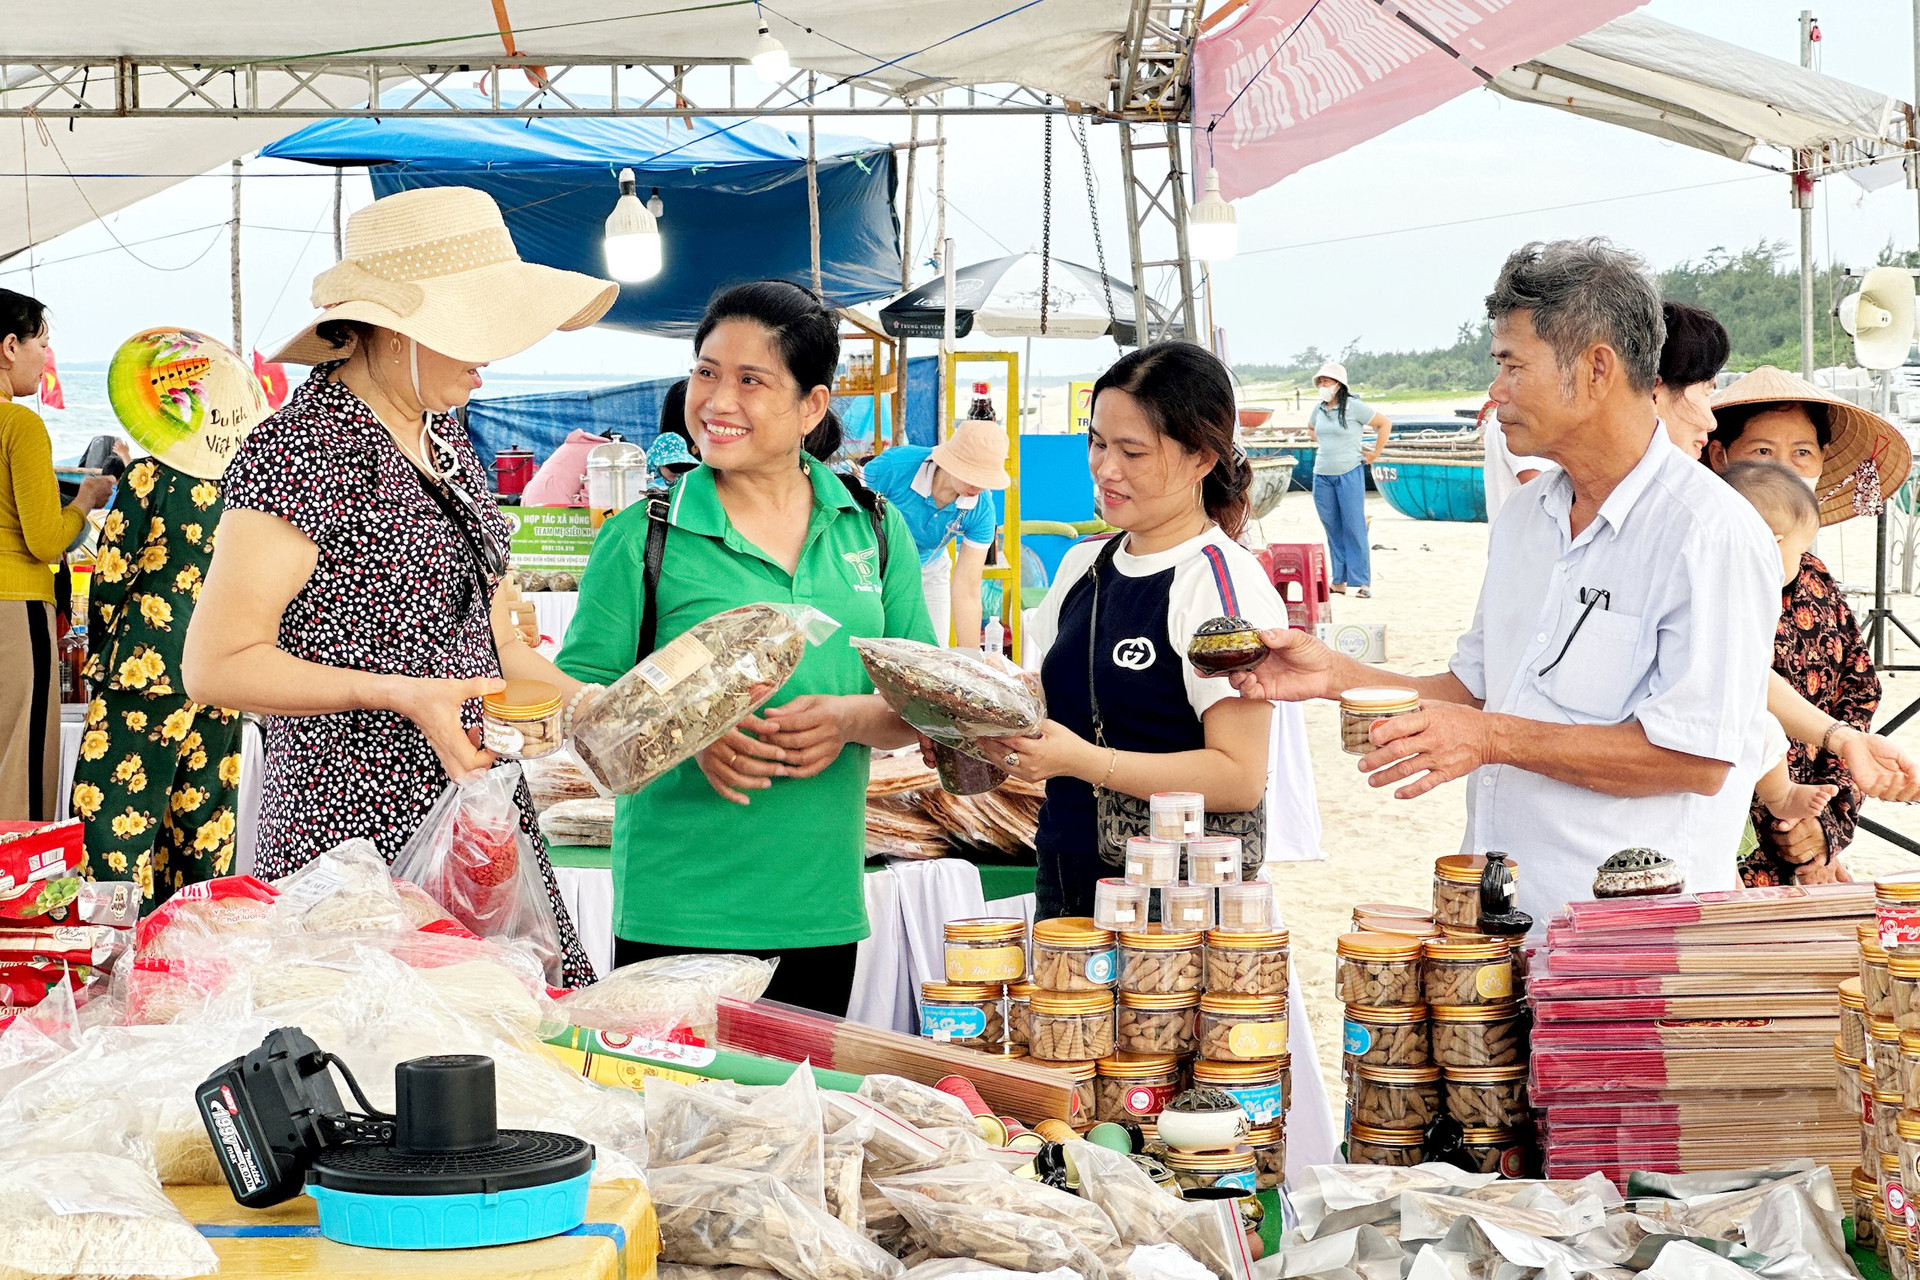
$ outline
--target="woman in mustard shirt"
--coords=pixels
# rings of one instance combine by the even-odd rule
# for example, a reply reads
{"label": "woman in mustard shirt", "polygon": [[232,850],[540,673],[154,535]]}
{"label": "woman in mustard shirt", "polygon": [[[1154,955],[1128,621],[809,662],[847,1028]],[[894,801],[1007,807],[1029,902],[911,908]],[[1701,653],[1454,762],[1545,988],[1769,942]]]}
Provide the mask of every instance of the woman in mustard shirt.
{"label": "woman in mustard shirt", "polygon": [[55,643],[53,567],[81,531],[87,513],[103,505],[112,494],[113,480],[102,475],[85,478],[74,501],[63,508],[52,463],[50,436],[40,416],[15,400],[35,393],[46,365],[49,334],[45,306],[33,297],[0,288],[0,821],[54,821],[58,786],[59,690]]}
{"label": "woman in mustard shirt", "polygon": [[792,283],[763,281],[731,288],[713,300],[697,332],[687,411],[703,464],[676,480],[667,502],[663,559],[653,594],[654,642],[640,640],[648,592],[644,568],[651,504],[633,506],[603,524],[581,583],[579,606],[557,664],[576,680],[607,682],[629,671],[641,649],[657,649],[715,614],[752,602],[813,606],[839,623],[834,635],[811,647],[768,708],[637,794],[617,799],[613,844],[615,963],[623,965],[664,954],[715,950],[781,958],[768,997],[842,1015],[851,997],[857,941],[868,934],[862,879],[869,749],[908,746],[916,737],[873,691],[849,638],[885,636],[932,641],[914,541],[901,515],[828,468],[841,443],[829,390],[839,351],[837,320],[812,293]]}

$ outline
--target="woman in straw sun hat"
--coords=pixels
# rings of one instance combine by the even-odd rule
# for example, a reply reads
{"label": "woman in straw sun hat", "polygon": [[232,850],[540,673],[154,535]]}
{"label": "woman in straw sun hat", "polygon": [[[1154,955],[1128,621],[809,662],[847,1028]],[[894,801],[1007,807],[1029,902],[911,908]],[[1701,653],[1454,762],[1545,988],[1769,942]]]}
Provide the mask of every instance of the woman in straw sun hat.
{"label": "woman in straw sun hat", "polygon": [[[452,410],[469,401],[485,365],[524,350],[557,329],[575,330],[596,322],[615,300],[617,286],[591,277],[521,262],[495,202],[476,189],[443,186],[397,193],[354,213],[347,226],[344,260],[315,277],[312,296],[322,313],[272,357],[315,366],[295,395],[251,434],[225,472],[226,514],[184,655],[184,683],[194,700],[267,715],[267,763],[254,869],[262,878],[280,878],[349,837],[368,836],[391,861],[452,777],[472,775],[495,761],[476,745],[480,698],[512,679],[546,680],[569,699],[581,686],[530,650],[490,606],[506,566],[507,525],[490,498],[487,477]],[[564,948],[563,975],[569,986],[594,977],[556,890],[525,786],[520,789],[521,826],[537,851]]]}
{"label": "woman in straw sun hat", "polygon": [[[1794,783],[1838,786],[1838,794],[1818,816],[1793,822],[1775,820],[1756,797],[1752,813],[1755,846],[1741,855],[1742,878],[1749,886],[1846,879],[1838,856],[1852,840],[1862,797],[1908,800],[1920,795],[1920,772],[1904,752],[1869,730],[1882,690],[1867,647],[1841,590],[1818,557],[1809,550],[1783,591],[1783,608],[1774,639],[1774,678],[1768,706],[1792,739],[1787,766]],[[1912,460],[1906,440],[1884,419],[1775,367],[1763,365],[1721,390],[1712,400],[1714,423],[1703,460],[1721,474],[1739,462],[1768,462],[1788,469],[1813,491],[1823,526],[1879,511],[1883,496],[1899,489]]]}
{"label": "woman in straw sun hat", "polygon": [[[863,468],[866,482],[900,511],[912,531],[922,569],[922,584],[937,643],[977,649],[981,642],[981,595],[984,566],[997,529],[995,506],[987,492],[1004,490],[1012,483],[1006,468],[1008,440],[1004,426],[993,420],[962,419],[945,442],[932,447],[900,446],[883,451]],[[947,553],[948,544],[957,542],[957,553],[950,562]]]}

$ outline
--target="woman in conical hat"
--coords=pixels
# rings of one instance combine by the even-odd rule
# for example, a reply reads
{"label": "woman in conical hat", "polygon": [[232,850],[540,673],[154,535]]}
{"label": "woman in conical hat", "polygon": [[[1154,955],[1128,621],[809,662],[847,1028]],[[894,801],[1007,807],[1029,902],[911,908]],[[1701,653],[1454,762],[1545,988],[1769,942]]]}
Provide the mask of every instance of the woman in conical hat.
{"label": "woman in conical hat", "polygon": [[[1817,817],[1777,820],[1756,797],[1752,811],[1754,845],[1740,856],[1743,881],[1751,886],[1846,879],[1839,856],[1852,840],[1862,798],[1914,799],[1920,790],[1914,762],[1891,742],[1869,731],[1882,692],[1869,650],[1839,586],[1818,557],[1808,550],[1783,590],[1783,609],[1774,640],[1775,685],[1768,704],[1791,738],[1787,765],[1795,783],[1838,786],[1836,796]],[[1885,497],[1904,483],[1912,457],[1906,441],[1888,421],[1778,368],[1764,365],[1743,376],[1713,396],[1714,427],[1703,460],[1720,473],[1741,462],[1766,462],[1786,468],[1812,489],[1823,526],[1878,512]]]}
{"label": "woman in conical hat", "polygon": [[[477,743],[481,698],[513,679],[545,680],[569,700],[581,687],[492,620],[491,599],[505,571],[508,527],[491,498],[487,476],[454,413],[478,389],[485,365],[523,351],[554,331],[583,328],[605,315],[618,291],[610,282],[521,261],[497,205],[484,192],[437,186],[390,195],[355,213],[347,226],[344,260],[316,277],[312,299],[322,312],[272,358],[314,365],[310,378],[242,447],[226,472],[226,519],[184,657],[186,686],[195,699],[267,715],[267,765],[256,851],[256,875],[282,877],[347,838],[368,836],[391,862],[452,777],[473,776],[495,762]],[[554,885],[525,786],[519,788],[520,825],[537,853],[564,953],[550,975],[576,986],[594,977]]]}

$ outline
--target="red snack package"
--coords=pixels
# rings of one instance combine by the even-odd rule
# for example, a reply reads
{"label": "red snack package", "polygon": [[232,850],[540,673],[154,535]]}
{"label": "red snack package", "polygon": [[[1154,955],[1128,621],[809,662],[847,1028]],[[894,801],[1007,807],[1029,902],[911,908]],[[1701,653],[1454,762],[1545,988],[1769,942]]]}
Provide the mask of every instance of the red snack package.
{"label": "red snack package", "polygon": [[0,892],[8,892],[30,882],[58,877],[78,870],[84,858],[83,827],[79,819],[67,819],[57,823],[0,822]]}

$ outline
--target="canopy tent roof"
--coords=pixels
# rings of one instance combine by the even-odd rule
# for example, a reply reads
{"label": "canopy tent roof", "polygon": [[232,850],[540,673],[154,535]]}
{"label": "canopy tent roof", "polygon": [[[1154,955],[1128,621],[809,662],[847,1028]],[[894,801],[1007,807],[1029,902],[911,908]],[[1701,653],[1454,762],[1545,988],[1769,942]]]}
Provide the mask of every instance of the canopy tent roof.
{"label": "canopy tent roof", "polygon": [[[782,0],[777,12],[748,0],[692,5],[682,0],[633,0],[613,7],[600,0],[506,0],[514,45],[523,56],[554,59],[632,54],[636,60],[687,61],[751,57],[762,18],[799,68],[876,81],[913,94],[956,85],[1003,83],[1027,85],[1084,101],[1103,98],[1133,5],[1129,0],[1048,0],[1040,4],[979,6],[944,0]],[[0,63],[30,57],[113,55],[169,56],[189,52],[207,61],[305,58],[387,51],[433,63],[500,54],[503,40],[489,0],[342,0],[315,6],[263,5],[256,0],[197,0],[180,20],[157,21],[147,0],[86,0],[84,21],[60,6],[21,6],[0,29]]]}
{"label": "canopy tent roof", "polygon": [[[461,58],[500,58],[506,46],[489,0],[341,0],[322,6],[267,6],[245,0],[199,0],[185,19],[162,21],[140,0],[89,0],[83,21],[59,6],[14,6],[0,26],[0,109],[57,111],[82,96],[91,109],[75,119],[0,126],[0,170],[30,177],[0,182],[0,258],[88,223],[258,148],[289,131],[286,119],[222,117],[229,102],[289,103],[291,115],[320,119],[366,102],[378,69],[356,75],[289,71],[276,63],[324,58],[336,73],[357,61],[405,60],[417,76],[467,88],[475,78],[458,70]],[[726,67],[709,74],[737,77],[740,91],[725,96],[770,109],[792,109],[808,95],[806,71],[820,72],[820,91],[844,79],[913,97],[956,86],[1012,84],[1091,103],[1105,100],[1134,0],[1058,0],[985,9],[944,0],[785,0],[777,14],[744,0],[690,6],[682,0],[632,0],[610,16],[601,0],[505,0],[514,51],[533,61],[697,64],[752,55],[761,13],[789,53],[797,74],[788,92],[755,94],[753,71]],[[177,66],[137,68],[141,108],[178,107],[179,117],[116,118],[114,58],[166,59]],[[527,80],[516,73],[495,78],[498,91],[515,100],[532,96]],[[642,67],[623,82],[660,96],[665,84]],[[552,99],[578,99],[573,90],[608,90],[567,76]]]}
{"label": "canopy tent roof", "polygon": [[[768,121],[567,117],[546,119],[350,119],[320,122],[264,148],[263,156],[334,165],[368,165],[376,196],[423,186],[460,185],[483,189],[499,203],[522,257],[556,267],[604,276],[601,242],[618,190],[616,175],[623,166],[636,170],[643,200],[651,187],[662,194],[664,266],[659,275],[639,285],[625,285],[603,324],[665,335],[691,335],[711,294],[729,282],[758,278],[808,279],[811,264],[805,137]],[[839,306],[889,295],[897,290],[901,257],[892,207],[894,160],[890,145],[825,134],[816,139],[823,293]],[[449,92],[452,107],[480,100],[477,92]]]}
{"label": "canopy tent roof", "polygon": [[[1766,151],[1813,151],[1813,175],[1857,168],[1902,154],[1910,132],[1911,108],[1896,98],[1643,15],[1630,14],[1496,75],[1489,87],[1515,100],[1550,106],[1741,161],[1767,164]],[[1769,167],[1795,169],[1790,154]]]}

